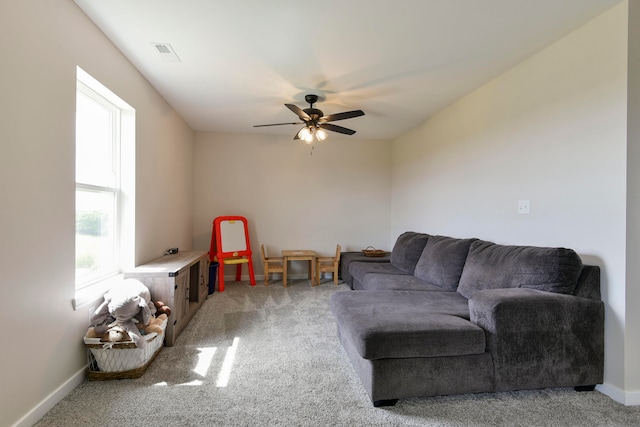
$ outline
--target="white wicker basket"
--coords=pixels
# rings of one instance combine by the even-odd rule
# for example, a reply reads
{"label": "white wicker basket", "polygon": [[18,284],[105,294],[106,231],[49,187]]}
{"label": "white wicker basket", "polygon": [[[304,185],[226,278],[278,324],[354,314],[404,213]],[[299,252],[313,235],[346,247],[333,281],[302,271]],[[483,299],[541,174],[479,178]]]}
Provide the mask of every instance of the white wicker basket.
{"label": "white wicker basket", "polygon": [[161,324],[162,334],[152,333],[142,337],[148,342],[145,348],[138,348],[133,341],[124,341],[113,343],[101,342],[99,338],[84,338],[89,365],[89,380],[103,380],[129,378],[138,378],[143,374],[163,346],[167,319]]}

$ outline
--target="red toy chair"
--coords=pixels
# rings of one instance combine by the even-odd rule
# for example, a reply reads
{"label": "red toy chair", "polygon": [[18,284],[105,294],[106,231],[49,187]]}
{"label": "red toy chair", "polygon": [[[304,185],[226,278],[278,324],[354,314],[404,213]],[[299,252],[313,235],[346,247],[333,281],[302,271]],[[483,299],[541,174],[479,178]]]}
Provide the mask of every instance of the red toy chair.
{"label": "red toy chair", "polygon": [[216,218],[213,222],[213,228],[209,256],[212,262],[219,262],[218,272],[219,292],[224,292],[224,265],[236,265],[236,281],[241,280],[241,270],[242,264],[248,264],[251,286],[256,286],[247,222],[246,218],[239,216],[222,216]]}

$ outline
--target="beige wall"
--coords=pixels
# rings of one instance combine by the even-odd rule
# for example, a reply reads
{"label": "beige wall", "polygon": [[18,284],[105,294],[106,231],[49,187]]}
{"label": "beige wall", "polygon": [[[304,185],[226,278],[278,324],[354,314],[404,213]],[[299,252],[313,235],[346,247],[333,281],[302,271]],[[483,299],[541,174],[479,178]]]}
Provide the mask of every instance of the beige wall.
{"label": "beige wall", "polygon": [[[627,177],[627,283],[625,299],[626,307],[626,324],[624,341],[625,345],[625,390],[640,390],[640,336],[640,311],[638,307],[640,300],[640,264],[637,259],[640,252],[640,166],[640,119],[640,54],[640,1],[629,1],[629,10],[628,85],[628,110]],[[640,405],[640,397],[635,403]]]}
{"label": "beige wall", "polygon": [[[332,136],[311,155],[308,147],[287,137],[194,133],[70,0],[55,2],[24,0],[0,4],[0,30],[2,102],[0,106],[0,233],[1,299],[7,302],[1,312],[3,353],[0,375],[6,385],[0,391],[1,423],[32,422],[83,377],[86,360],[80,339],[88,323],[88,310],[73,311],[71,301],[74,295],[74,120],[76,65],[81,66],[135,108],[137,113],[136,264],[159,256],[168,247],[208,249],[212,219],[219,215],[240,214],[249,218],[254,249],[263,242],[273,253],[285,248],[310,247],[328,255],[338,242],[350,251],[369,245],[389,249],[398,234],[409,229],[458,236],[475,236],[503,243],[561,245],[576,248],[586,261],[603,266],[603,293],[607,308],[606,391],[631,402],[640,387],[638,336],[639,326],[636,248],[640,246],[636,189],[640,186],[633,167],[639,161],[637,124],[631,120],[627,145],[627,90],[631,116],[638,116],[638,45],[629,44],[631,62],[627,73],[626,2],[443,111],[395,141],[368,141]],[[531,200],[531,216],[518,216],[516,209],[518,199]]]}
{"label": "beige wall", "polygon": [[[378,140],[363,140],[331,134],[327,140],[317,145],[314,150],[300,141],[294,142],[290,136],[196,133],[195,163],[194,246],[201,249],[209,249],[213,219],[218,216],[229,215],[245,216],[248,220],[256,274],[262,274],[259,250],[260,244],[264,244],[269,255],[278,255],[282,249],[312,249],[324,255],[331,255],[339,243],[346,251],[357,251],[369,245],[389,249],[390,199],[390,141]],[[298,265],[292,265],[293,269],[303,269]]]}
{"label": "beige wall", "polygon": [[193,133],[139,73],[70,0],[51,2],[25,0],[0,3],[0,48],[3,54],[0,76],[2,99],[0,103],[0,204],[1,268],[0,299],[4,302],[0,320],[4,326],[0,335],[3,351],[0,375],[4,384],[0,389],[0,425],[11,425],[23,418],[24,424],[29,424],[84,376],[86,358],[81,340],[89,321],[88,309],[73,310],[74,286],[74,207],[75,201],[74,172],[75,90],[77,65],[95,77],[137,110],[137,184],[136,261],[140,263],[161,255],[166,248],[173,246],[188,248],[192,242],[192,181]]}
{"label": "beige wall", "polygon": [[[605,379],[609,393],[621,396],[623,391],[638,393],[638,369],[630,367],[640,356],[637,349],[625,351],[625,339],[638,341],[638,328],[629,328],[625,301],[627,289],[626,271],[627,119],[627,4],[623,3],[440,112],[393,143],[392,190],[392,236],[410,228],[436,234],[483,238],[501,243],[572,247],[585,261],[602,266],[602,290],[606,305],[606,348]],[[531,215],[517,215],[517,200],[530,200]]]}

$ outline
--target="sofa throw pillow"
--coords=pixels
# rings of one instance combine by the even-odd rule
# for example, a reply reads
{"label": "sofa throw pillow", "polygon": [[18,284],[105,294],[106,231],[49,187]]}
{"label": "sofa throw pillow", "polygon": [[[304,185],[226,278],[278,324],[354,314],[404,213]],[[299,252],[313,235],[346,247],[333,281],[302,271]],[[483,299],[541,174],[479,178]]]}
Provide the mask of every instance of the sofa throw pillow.
{"label": "sofa throw pillow", "polygon": [[505,246],[479,240],[472,243],[463,270],[457,291],[467,298],[471,298],[476,291],[487,289],[516,288],[530,288],[545,291],[566,294],[573,294],[582,268],[582,262],[579,256],[572,249],[525,246]]}
{"label": "sofa throw pillow", "polygon": [[392,250],[390,257],[390,261],[392,265],[407,274],[413,274],[416,265],[426,244],[429,237],[428,234],[413,232],[405,232],[399,236]]}
{"label": "sofa throw pillow", "polygon": [[414,276],[430,284],[436,285],[444,290],[451,291],[456,291],[469,250],[471,243],[478,239],[460,239],[444,236],[431,236],[428,240],[414,271]]}

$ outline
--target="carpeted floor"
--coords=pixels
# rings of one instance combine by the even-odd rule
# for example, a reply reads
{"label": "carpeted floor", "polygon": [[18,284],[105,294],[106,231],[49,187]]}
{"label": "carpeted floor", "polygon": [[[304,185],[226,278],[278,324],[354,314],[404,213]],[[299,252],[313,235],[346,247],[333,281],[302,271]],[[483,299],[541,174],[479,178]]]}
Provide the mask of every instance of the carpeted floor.
{"label": "carpeted floor", "polygon": [[570,389],[550,389],[534,391],[421,398],[400,400],[395,407],[373,408],[336,337],[334,320],[328,306],[329,297],[333,292],[348,291],[346,285],[334,286],[331,280],[312,288],[308,281],[297,281],[285,289],[280,282],[252,287],[246,282],[229,282],[224,292],[211,295],[177,340],[175,347],[165,347],[144,375],[139,379],[92,382],[84,382],[39,421],[37,426],[251,426],[610,426],[640,426],[640,407],[626,407],[598,392],[577,393]]}

